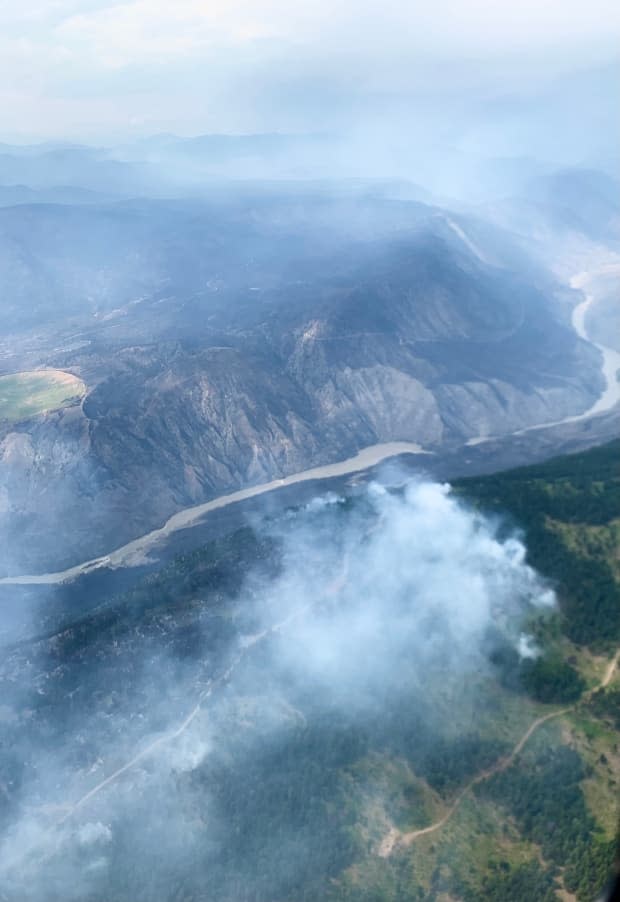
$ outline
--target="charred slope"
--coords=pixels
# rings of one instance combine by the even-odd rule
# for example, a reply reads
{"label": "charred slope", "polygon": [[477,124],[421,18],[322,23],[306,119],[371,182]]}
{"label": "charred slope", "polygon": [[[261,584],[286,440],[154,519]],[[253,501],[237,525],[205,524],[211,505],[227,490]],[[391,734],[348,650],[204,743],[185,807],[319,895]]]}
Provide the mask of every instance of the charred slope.
{"label": "charred slope", "polygon": [[[24,207],[0,210],[3,225],[19,249],[22,268],[3,270],[21,302],[31,289],[37,302],[22,307],[23,322],[39,322],[36,334],[27,331],[6,346],[7,370],[49,363],[80,374],[91,389],[82,406],[5,428],[0,444],[4,566],[14,569],[65,565],[107,550],[157,525],[178,509],[250,482],[259,482],[348,456],[362,446],[393,440],[415,441],[440,452],[479,433],[500,434],[586,409],[597,392],[596,354],[563,321],[556,301],[561,289],[538,269],[515,271],[507,239],[484,243],[484,232],[473,229],[474,240],[444,212],[418,204],[375,199],[267,199],[263,196],[227,204],[135,203],[83,208]],[[3,306],[4,322],[11,322],[12,302]]]}

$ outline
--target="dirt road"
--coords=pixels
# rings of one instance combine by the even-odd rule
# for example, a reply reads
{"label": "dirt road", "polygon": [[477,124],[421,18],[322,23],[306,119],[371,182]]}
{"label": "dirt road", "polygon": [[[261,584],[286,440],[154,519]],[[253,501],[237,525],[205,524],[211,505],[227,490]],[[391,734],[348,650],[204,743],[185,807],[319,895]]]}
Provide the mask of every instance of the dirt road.
{"label": "dirt road", "polygon": [[620,648],[609,662],[600,683],[589,690],[574,704],[564,708],[550,712],[537,718],[530,725],[515,745],[509,755],[500,759],[492,766],[473,777],[460,792],[440,819],[427,827],[408,832],[402,832],[392,826],[383,838],[378,848],[378,855],[384,858],[389,857],[396,848],[406,848],[420,838],[438,831],[447,823],[456,812],[464,798],[472,788],[511,766],[528,741],[541,725],[573,710],[596,691],[608,686],[612,679],[620,657]]}

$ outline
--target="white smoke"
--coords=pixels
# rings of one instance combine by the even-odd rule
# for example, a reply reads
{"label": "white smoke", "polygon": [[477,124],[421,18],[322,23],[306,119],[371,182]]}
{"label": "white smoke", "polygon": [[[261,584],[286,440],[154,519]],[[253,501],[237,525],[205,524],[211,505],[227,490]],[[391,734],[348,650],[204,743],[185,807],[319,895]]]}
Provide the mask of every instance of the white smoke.
{"label": "white smoke", "polygon": [[[340,711],[343,718],[368,720],[399,694],[425,718],[424,700],[440,697],[432,729],[455,734],[464,705],[475,711],[475,674],[493,675],[488,659],[489,632],[500,632],[523,657],[534,657],[538,651],[523,627],[533,609],[552,606],[555,596],[526,562],[526,550],[519,538],[501,536],[496,525],[459,502],[447,485],[411,480],[402,491],[391,491],[374,482],[352,500],[330,493],[263,526],[282,553],[278,577],[250,573],[238,597],[225,607],[234,629],[224,656],[207,683],[202,676],[203,661],[181,666],[167,652],[155,657],[152,646],[145,648],[141,680],[112,714],[85,711],[78,729],[65,737],[60,748],[31,750],[36,782],[24,788],[21,812],[9,825],[0,844],[0,877],[14,897],[39,902],[57,897],[78,900],[94,890],[103,894],[114,881],[119,857],[157,856],[157,882],[203,842],[215,849],[221,828],[209,799],[208,775],[212,761],[222,761],[237,741],[259,756],[289,730],[307,726],[320,710]],[[74,768],[75,747],[88,742],[94,766]],[[202,636],[205,660],[211,654],[208,629]],[[187,790],[195,778],[200,780],[200,794]],[[137,714],[131,700],[141,698],[141,713]]]}
{"label": "white smoke", "polygon": [[540,650],[537,646],[532,637],[524,633],[519,636],[517,648],[520,658],[532,660],[540,656]]}
{"label": "white smoke", "polygon": [[467,509],[456,500],[447,485],[413,481],[402,494],[392,494],[377,483],[367,489],[368,517],[325,517],[326,523],[308,523],[305,513],[320,511],[317,503],[306,508],[284,534],[287,564],[280,581],[265,588],[264,607],[271,621],[293,616],[279,650],[305,677],[319,678],[334,687],[353,680],[357,668],[371,669],[380,648],[396,656],[408,653],[421,663],[441,656],[447,670],[472,666],[473,658],[481,656],[485,637],[490,627],[501,627],[516,648],[524,648],[519,626],[527,609],[553,606],[554,594],[525,562],[526,548],[517,537],[500,538],[494,525],[486,518]]}

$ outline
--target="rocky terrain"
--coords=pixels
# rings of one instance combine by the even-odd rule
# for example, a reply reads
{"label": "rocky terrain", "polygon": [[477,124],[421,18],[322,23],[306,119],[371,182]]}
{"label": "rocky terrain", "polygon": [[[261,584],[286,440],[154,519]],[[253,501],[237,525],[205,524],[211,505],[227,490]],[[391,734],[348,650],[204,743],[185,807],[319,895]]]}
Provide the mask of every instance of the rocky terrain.
{"label": "rocky terrain", "polygon": [[82,404],[0,427],[0,509],[4,572],[17,572],[65,566],[106,551],[162,523],[173,511],[232,489],[343,458],[368,445],[395,440],[416,442],[441,455],[481,435],[499,436],[587,410],[601,391],[598,352],[573,332],[569,313],[581,297],[536,260],[517,234],[488,224],[478,216],[448,213],[442,208],[359,186],[354,190],[247,189],[193,201],[140,200],[81,204],[25,204],[0,208],[2,373],[50,366],[75,374],[88,386]]}

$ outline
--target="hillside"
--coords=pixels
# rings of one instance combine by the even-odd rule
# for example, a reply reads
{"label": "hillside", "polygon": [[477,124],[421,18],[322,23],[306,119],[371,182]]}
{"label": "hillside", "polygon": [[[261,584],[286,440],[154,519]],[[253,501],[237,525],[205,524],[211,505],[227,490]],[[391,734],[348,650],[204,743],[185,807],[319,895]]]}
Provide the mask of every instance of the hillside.
{"label": "hillside", "polygon": [[620,870],[620,132],[612,127],[620,98],[620,5],[616,2],[365,2],[37,0],[0,6],[0,440],[0,902],[611,902]]}
{"label": "hillside", "polygon": [[[360,186],[355,190],[260,193],[257,188],[195,201],[136,200],[109,204],[56,205],[36,204],[0,208],[0,275],[6,290],[0,317],[7,338],[0,346],[6,373],[48,366],[76,374],[88,388],[82,406],[0,427],[1,567],[11,573],[56,569],[95,556],[162,524],[175,511],[226,492],[350,456],[362,447],[395,440],[416,442],[440,455],[479,435],[501,435],[587,410],[602,387],[598,354],[570,328],[570,310],[580,297],[526,257],[508,233],[415,201],[396,200]],[[17,446],[24,454],[6,454]]]}
{"label": "hillside", "polygon": [[[4,850],[6,900],[51,899],[71,885],[81,900],[127,899],[244,900],[461,900],[595,899],[613,861],[618,810],[618,670],[611,664],[618,645],[618,539],[619,442],[589,452],[483,478],[456,481],[451,496],[425,482],[383,493],[360,486],[340,498],[326,494],[296,509],[261,520],[183,556],[80,621],[69,614],[61,632],[7,649],[1,673],[5,730],[2,749]],[[514,527],[523,530],[528,557],[541,576],[528,569]],[[549,607],[549,585],[555,588],[559,605]],[[28,891],[20,880],[24,872],[32,876]]]}

